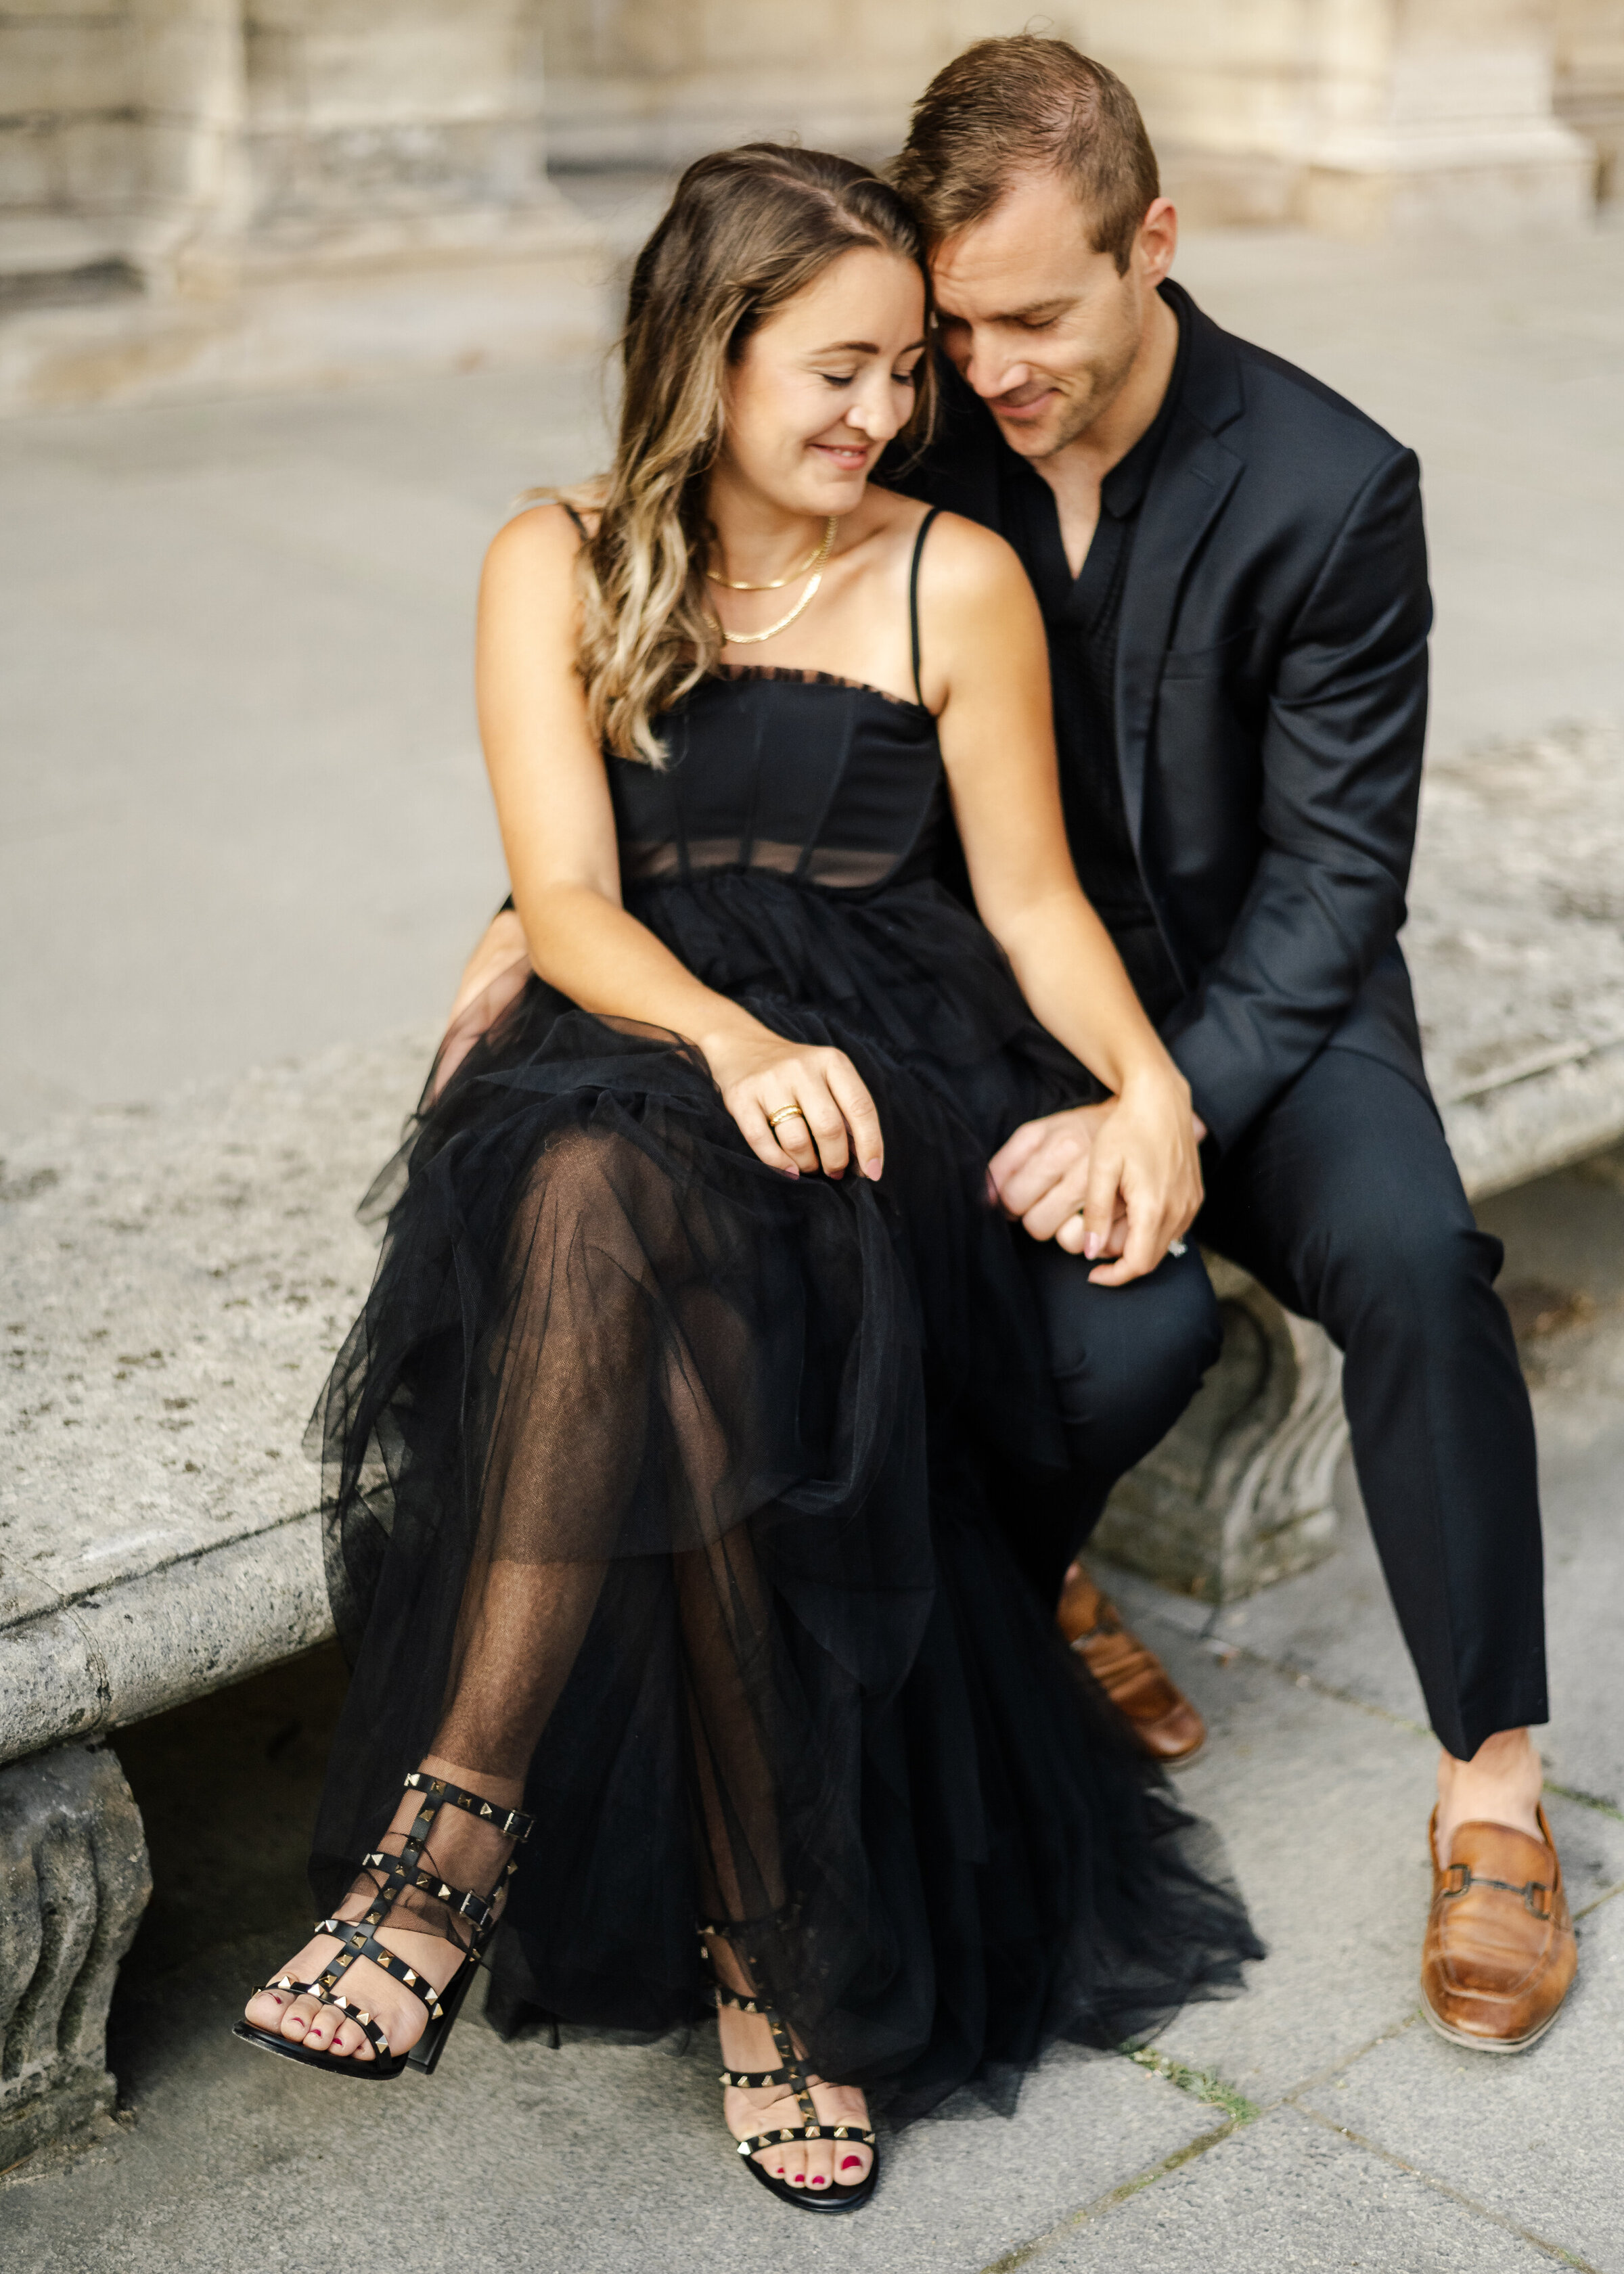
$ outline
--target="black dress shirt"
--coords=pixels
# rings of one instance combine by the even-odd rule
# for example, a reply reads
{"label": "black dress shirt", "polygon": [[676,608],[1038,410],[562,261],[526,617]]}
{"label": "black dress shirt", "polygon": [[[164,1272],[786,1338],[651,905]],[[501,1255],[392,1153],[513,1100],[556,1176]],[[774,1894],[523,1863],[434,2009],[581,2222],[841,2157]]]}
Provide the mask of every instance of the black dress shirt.
{"label": "black dress shirt", "polygon": [[1039,601],[1047,636],[1058,761],[1068,834],[1083,889],[1114,937],[1147,1008],[1159,1020],[1182,992],[1141,878],[1124,806],[1114,715],[1114,685],[1121,610],[1143,501],[1181,395],[1186,362],[1186,328],[1182,320],[1174,370],[1157,417],[1143,436],[1102,479],[1099,520],[1080,571],[1074,578],[1066,557],[1054,493],[1031,463],[1006,447],[1001,468],[1004,509],[1002,532],[1021,559]]}

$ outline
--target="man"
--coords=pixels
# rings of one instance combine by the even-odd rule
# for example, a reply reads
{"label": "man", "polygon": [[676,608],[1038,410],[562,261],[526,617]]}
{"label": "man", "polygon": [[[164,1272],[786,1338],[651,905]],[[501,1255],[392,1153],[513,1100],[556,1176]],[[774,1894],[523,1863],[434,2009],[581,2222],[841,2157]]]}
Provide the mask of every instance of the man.
{"label": "man", "polygon": [[[1503,2052],[1530,2044],[1554,2018],[1573,1975],[1574,1947],[1527,1724],[1545,1720],[1540,1533],[1531,1415],[1495,1279],[1501,1250],[1475,1226],[1426,1086],[1409,979],[1396,942],[1413,844],[1424,719],[1430,606],[1416,457],[1317,381],[1219,330],[1167,277],[1177,231],[1136,105],[1122,82],[1062,41],[1022,37],[978,42],[940,73],[918,104],[895,178],[925,218],[944,346],[958,373],[940,439],[909,486],[1003,533],[1025,562],[1047,621],[1067,823],[1081,877],[1190,1084],[1205,1143],[1208,1197],[1197,1231],[1340,1344],[1356,1465],[1390,1588],[1442,1747],[1424,1993],[1429,2018],[1450,2037]],[[1094,1108],[1019,1131],[992,1163],[1003,1205],[1042,1240],[1076,1210]]]}
{"label": "man", "polygon": [[[1454,2041],[1504,2052],[1530,2044],[1555,2018],[1574,1973],[1575,1947],[1528,1725],[1545,1719],[1540,1534],[1531,1417],[1506,1314],[1492,1289],[1501,1251],[1476,1228],[1428,1091],[1399,934],[1414,836],[1425,709],[1430,600],[1416,457],[1305,373],[1220,331],[1168,278],[1177,226],[1132,95],[1066,42],[1026,35],[978,42],[937,76],[918,106],[895,178],[925,217],[947,358],[944,418],[923,461],[891,472],[897,485],[1001,532],[1028,568],[1047,624],[1066,823],[1081,878],[1190,1086],[1208,1181],[1198,1238],[1251,1271],[1288,1308],[1320,1321],[1341,1348],[1355,1460],[1392,1595],[1442,1745],[1423,1992],[1428,2018]],[[1074,1562],[1062,1577],[1061,1623],[1163,1758],[1186,1758],[1201,1738],[1200,1721]],[[991,1163],[999,1197],[1039,1243],[1074,1242],[1098,1108],[1080,1108],[1019,1130]],[[1048,1577],[1054,1585],[1102,1500],[1093,1487]],[[1156,1317],[1156,1277],[1110,1292]],[[470,983],[512,948],[476,955]]]}

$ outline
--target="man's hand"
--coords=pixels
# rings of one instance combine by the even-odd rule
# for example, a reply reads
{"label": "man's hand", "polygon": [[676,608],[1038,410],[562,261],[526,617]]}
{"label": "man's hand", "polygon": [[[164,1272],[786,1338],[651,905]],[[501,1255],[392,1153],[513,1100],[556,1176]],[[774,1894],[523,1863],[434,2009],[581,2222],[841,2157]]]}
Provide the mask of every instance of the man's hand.
{"label": "man's hand", "polygon": [[1197,1148],[1205,1132],[1188,1103],[1170,1084],[1141,1085],[1101,1105],[1076,1108],[1022,1126],[989,1163],[989,1181],[999,1203],[1036,1239],[1054,1240],[1067,1252],[1101,1260],[1089,1276],[1095,1284],[1121,1285],[1155,1269],[1172,1243],[1187,1231],[1200,1207],[1203,1186]]}

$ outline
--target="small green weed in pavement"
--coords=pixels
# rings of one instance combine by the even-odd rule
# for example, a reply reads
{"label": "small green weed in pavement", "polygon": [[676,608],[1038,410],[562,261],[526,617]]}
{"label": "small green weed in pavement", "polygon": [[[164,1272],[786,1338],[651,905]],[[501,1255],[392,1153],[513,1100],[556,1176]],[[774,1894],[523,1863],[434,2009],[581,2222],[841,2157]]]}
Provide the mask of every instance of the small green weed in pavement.
{"label": "small green weed in pavement", "polygon": [[1142,2048],[1129,2054],[1134,2063],[1162,2077],[1200,2101],[1221,2109],[1235,2123],[1248,2123],[1261,2114],[1261,2109],[1211,2071],[1196,2069],[1165,2054]]}

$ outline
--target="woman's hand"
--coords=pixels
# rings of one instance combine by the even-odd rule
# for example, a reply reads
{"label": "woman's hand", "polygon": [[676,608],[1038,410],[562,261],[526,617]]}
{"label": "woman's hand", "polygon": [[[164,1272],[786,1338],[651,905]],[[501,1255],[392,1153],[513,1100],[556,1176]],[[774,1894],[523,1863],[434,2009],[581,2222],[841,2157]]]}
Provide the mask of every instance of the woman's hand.
{"label": "woman's hand", "polygon": [[1001,1205],[1032,1235],[1091,1258],[1114,1257],[1090,1272],[1091,1283],[1121,1285],[1155,1269],[1175,1239],[1182,1239],[1195,1219],[1202,1200],[1197,1126],[1182,1080],[1154,1073],[1126,1084],[1121,1096],[1100,1105],[1071,1110],[1022,1126],[989,1163],[989,1180]]}
{"label": "woman's hand", "polygon": [[794,1174],[818,1172],[838,1179],[853,1163],[866,1178],[878,1180],[883,1166],[883,1143],[875,1103],[850,1058],[837,1049],[794,1044],[751,1021],[751,1028],[702,1042],[701,1048],[730,1113],[758,1157],[777,1170]]}

